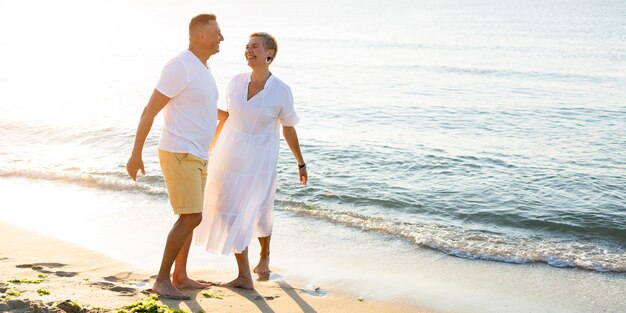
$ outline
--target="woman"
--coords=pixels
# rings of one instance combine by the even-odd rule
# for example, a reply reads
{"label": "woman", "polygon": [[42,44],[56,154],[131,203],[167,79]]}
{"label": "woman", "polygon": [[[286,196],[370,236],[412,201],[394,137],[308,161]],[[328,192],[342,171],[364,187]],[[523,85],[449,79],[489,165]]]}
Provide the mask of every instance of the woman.
{"label": "woman", "polygon": [[301,184],[306,184],[308,176],[294,126],[299,119],[294,109],[292,96],[290,88],[270,72],[269,68],[277,54],[277,41],[268,33],[252,33],[246,46],[245,57],[253,72],[240,74],[234,77],[227,88],[226,97],[229,113],[221,116],[218,132],[223,128],[218,138],[209,163],[202,224],[196,228],[196,242],[204,245],[208,252],[226,254],[235,253],[239,272],[238,277],[224,286],[254,289],[250,271],[247,248],[253,235],[259,238],[261,245],[261,258],[255,272],[262,274],[269,274],[269,246],[272,230],[272,208],[276,191],[276,170],[280,140],[279,130],[282,123],[284,137],[296,160]]}

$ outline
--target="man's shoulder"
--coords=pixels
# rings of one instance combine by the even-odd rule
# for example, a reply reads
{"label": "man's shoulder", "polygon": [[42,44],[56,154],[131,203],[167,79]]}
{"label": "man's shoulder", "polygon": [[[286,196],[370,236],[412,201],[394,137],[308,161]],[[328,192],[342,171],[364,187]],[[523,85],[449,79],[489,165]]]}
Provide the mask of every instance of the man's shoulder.
{"label": "man's shoulder", "polygon": [[168,64],[171,63],[178,63],[185,66],[189,68],[200,67],[206,69],[206,67],[200,66],[201,62],[199,61],[195,55],[188,50],[185,50],[180,53],[171,59],[169,60]]}
{"label": "man's shoulder", "polygon": [[186,57],[184,52],[183,52],[166,62],[164,68],[175,69],[177,69],[177,72],[183,71],[186,72],[188,71],[188,61]]}

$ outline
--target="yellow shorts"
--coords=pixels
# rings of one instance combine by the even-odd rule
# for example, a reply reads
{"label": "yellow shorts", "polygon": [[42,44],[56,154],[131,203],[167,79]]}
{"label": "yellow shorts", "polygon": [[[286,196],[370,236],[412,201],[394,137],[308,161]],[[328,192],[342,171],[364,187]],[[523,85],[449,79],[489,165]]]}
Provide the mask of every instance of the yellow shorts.
{"label": "yellow shorts", "polygon": [[201,213],[203,209],[203,203],[204,193],[207,175],[207,161],[189,153],[176,153],[158,149],[158,153],[159,159],[165,182],[171,205],[175,214],[186,214]]}

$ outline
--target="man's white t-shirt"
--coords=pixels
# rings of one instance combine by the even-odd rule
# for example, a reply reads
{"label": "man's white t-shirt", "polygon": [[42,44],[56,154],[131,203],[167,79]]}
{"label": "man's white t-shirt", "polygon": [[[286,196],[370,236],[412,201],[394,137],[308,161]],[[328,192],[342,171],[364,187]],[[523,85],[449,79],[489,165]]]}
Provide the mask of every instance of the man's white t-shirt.
{"label": "man's white t-shirt", "polygon": [[158,148],[169,152],[190,153],[204,160],[208,160],[208,150],[212,141],[217,123],[217,108],[218,92],[215,80],[209,68],[204,65],[191,51],[186,50],[165,65],[158,83],[155,89],[172,100],[163,108],[164,123]]}

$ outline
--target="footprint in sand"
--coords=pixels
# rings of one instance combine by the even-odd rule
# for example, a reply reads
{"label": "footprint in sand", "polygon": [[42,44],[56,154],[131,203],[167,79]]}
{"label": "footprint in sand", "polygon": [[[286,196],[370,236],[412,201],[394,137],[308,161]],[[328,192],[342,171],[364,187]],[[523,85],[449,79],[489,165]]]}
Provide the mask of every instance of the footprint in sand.
{"label": "footprint in sand", "polygon": [[103,277],[106,281],[116,283],[120,283],[129,286],[140,288],[146,287],[150,283],[150,279],[145,279],[145,276],[138,275],[131,272],[122,272],[109,276]]}
{"label": "footprint in sand", "polygon": [[90,285],[98,287],[102,289],[120,293],[121,294],[127,296],[132,296],[137,294],[138,290],[134,288],[128,287],[118,286],[112,283],[108,282],[99,282],[95,283],[91,283]]}
{"label": "footprint in sand", "polygon": [[21,268],[41,268],[45,267],[54,268],[58,268],[66,266],[66,264],[58,263],[35,263],[31,264],[26,264],[16,265],[16,267]]}
{"label": "footprint in sand", "polygon": [[[125,283],[132,282],[132,281],[142,283],[146,283],[150,281],[150,279],[146,279],[145,276],[133,273],[134,272],[121,272],[113,275],[108,276],[104,277],[105,280],[111,282],[121,282]],[[155,276],[152,278],[156,278],[156,274]]]}
{"label": "footprint in sand", "polygon": [[279,297],[278,295],[274,296],[259,296],[261,295],[258,296],[254,299],[258,301],[263,300],[265,300],[270,301],[268,300],[273,300]]}
{"label": "footprint in sand", "polygon": [[125,281],[129,279],[133,273],[131,272],[121,272],[110,276],[104,277],[104,279],[110,282],[118,282]]}
{"label": "footprint in sand", "polygon": [[34,263],[32,264],[24,264],[16,265],[17,268],[30,268],[35,271],[46,274],[53,274],[59,277],[73,277],[79,274],[77,272],[57,271],[52,271],[48,268],[61,268],[67,265],[60,263]]}
{"label": "footprint in sand", "polygon": [[76,272],[69,272],[61,271],[57,271],[52,273],[55,275],[61,277],[73,277],[79,274]]}

